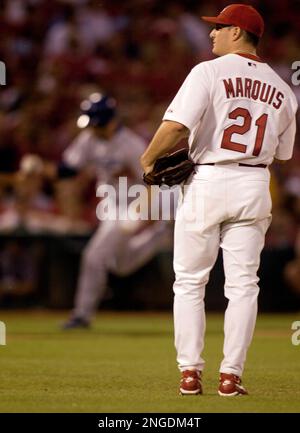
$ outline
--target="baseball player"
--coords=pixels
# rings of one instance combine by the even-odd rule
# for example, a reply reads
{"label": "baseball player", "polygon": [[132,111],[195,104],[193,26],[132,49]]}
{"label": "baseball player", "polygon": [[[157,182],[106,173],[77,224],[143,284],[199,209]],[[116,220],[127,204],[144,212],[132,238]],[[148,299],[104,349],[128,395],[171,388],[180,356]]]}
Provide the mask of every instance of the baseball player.
{"label": "baseball player", "polygon": [[[70,318],[63,326],[64,329],[83,327],[88,327],[97,308],[105,293],[108,272],[111,271],[122,276],[132,273],[153,257],[162,248],[162,238],[166,226],[163,221],[157,221],[153,224],[143,227],[144,221],[131,221],[125,218],[115,220],[113,217],[102,221],[83,252],[74,309]],[[129,186],[133,184],[141,183],[141,169],[139,165],[139,159],[145,148],[145,142],[132,131],[121,125],[117,115],[115,98],[97,93],[93,93],[90,97],[81,103],[82,113],[78,120],[78,126],[84,128],[63,154],[62,162],[58,168],[58,177],[65,177],[73,176],[84,167],[88,166],[93,168],[98,179],[98,184],[106,184],[114,187],[117,193],[119,176],[127,176]],[[119,203],[111,203],[110,212],[114,215],[115,210],[114,206],[119,209],[124,201],[121,197],[117,197]],[[127,209],[120,209],[121,213]]]}
{"label": "baseball player", "polygon": [[175,343],[179,368],[182,374],[180,389],[181,394],[202,394],[201,374],[205,363],[201,355],[204,345],[205,321],[204,298],[205,288],[220,247],[222,248],[225,277],[225,296],[228,300],[224,323],[224,357],[221,363],[218,393],[222,396],[234,396],[248,393],[241,383],[247,351],[253,335],[257,313],[258,279],[257,274],[266,231],[271,221],[271,202],[269,190],[270,175],[268,167],[274,159],[287,160],[292,157],[295,132],[296,99],[289,86],[256,54],[256,48],[264,30],[264,20],[253,7],[242,4],[232,4],[224,9],[215,17],[202,17],[204,21],[215,24],[210,34],[214,53],[219,58],[199,64],[193,68],[164,115],[163,121],[141,159],[145,173],[151,172],[156,159],[169,150],[184,136],[188,136],[190,158],[197,164],[194,172],[186,182],[178,205],[175,226],[174,255],[174,267],[176,278],[174,285],[174,307]]}

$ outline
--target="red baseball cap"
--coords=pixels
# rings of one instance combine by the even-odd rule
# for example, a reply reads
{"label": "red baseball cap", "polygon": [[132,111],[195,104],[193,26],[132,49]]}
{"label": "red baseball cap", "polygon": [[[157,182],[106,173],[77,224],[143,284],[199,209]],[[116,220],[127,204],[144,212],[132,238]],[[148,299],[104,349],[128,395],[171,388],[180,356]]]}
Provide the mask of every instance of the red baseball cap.
{"label": "red baseball cap", "polygon": [[214,17],[209,17],[203,16],[201,17],[204,21],[217,24],[225,24],[238,26],[242,29],[254,34],[259,37],[263,36],[264,28],[264,21],[262,17],[257,10],[253,7],[249,5],[243,4],[233,4],[226,7],[220,12],[218,16]]}

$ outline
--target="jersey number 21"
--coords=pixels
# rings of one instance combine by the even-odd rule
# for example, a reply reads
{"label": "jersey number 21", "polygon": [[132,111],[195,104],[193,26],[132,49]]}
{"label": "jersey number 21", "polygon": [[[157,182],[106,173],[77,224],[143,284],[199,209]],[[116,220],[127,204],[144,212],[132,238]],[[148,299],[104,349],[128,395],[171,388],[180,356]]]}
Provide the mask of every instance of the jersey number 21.
{"label": "jersey number 21", "polygon": [[[239,107],[229,113],[229,119],[236,119],[241,116],[244,120],[244,123],[241,125],[233,125],[225,129],[222,140],[221,147],[222,148],[242,153],[246,153],[247,146],[246,145],[234,142],[231,139],[233,133],[237,134],[242,135],[249,131],[251,127],[252,121],[252,117],[247,109]],[[259,155],[262,147],[268,116],[267,114],[263,114],[256,120],[255,124],[257,127],[257,131],[253,150],[252,155],[255,156]]]}

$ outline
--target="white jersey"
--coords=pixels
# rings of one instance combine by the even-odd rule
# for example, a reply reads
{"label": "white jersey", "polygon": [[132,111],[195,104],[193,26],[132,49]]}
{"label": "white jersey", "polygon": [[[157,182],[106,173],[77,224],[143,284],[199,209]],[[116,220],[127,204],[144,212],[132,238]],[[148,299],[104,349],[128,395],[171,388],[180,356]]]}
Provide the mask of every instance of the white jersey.
{"label": "white jersey", "polygon": [[229,54],[213,60],[201,63],[193,68],[165,113],[163,120],[170,120],[178,122],[190,129],[189,143],[191,159],[196,163],[225,163],[242,161],[247,164],[271,164],[274,158],[286,160],[292,157],[296,127],[295,114],[297,110],[297,100],[290,87],[273,71],[271,67],[255,56],[240,54]]}
{"label": "white jersey", "polygon": [[110,140],[101,139],[94,134],[92,130],[86,129],[81,132],[63,153],[63,161],[69,166],[75,169],[80,169],[86,166],[92,166],[98,179],[98,183],[113,185],[117,185],[120,176],[128,176],[130,180],[128,183],[142,183],[142,170],[139,163],[139,159],[145,149],[146,144],[143,139],[132,131],[125,127],[121,127]]}

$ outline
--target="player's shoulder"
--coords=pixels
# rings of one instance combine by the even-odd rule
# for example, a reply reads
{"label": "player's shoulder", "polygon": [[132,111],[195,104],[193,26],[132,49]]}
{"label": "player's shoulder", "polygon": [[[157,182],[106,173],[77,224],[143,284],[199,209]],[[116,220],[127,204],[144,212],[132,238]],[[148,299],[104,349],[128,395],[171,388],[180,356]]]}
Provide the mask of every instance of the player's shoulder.
{"label": "player's shoulder", "polygon": [[93,141],[93,132],[88,128],[84,128],[86,129],[80,130],[80,131],[75,137],[71,143],[71,145],[82,146],[86,146],[92,139]]}
{"label": "player's shoulder", "polygon": [[128,127],[127,126],[123,126],[119,129],[118,133],[118,137],[119,141],[125,143],[123,144],[129,143],[132,145],[141,146],[145,147],[146,143],[143,137],[142,137],[137,133]]}
{"label": "player's shoulder", "polygon": [[143,141],[145,140],[138,134],[138,133],[134,131],[130,128],[127,127],[129,126],[122,126],[119,131],[120,136],[126,137],[130,137],[132,140]]}
{"label": "player's shoulder", "polygon": [[291,87],[274,69],[270,66],[269,66],[271,70],[272,70],[281,86],[293,96],[291,97],[295,97],[296,98],[294,93]]}
{"label": "player's shoulder", "polygon": [[285,94],[288,95],[290,101],[294,111],[296,111],[298,107],[298,102],[294,92],[291,86],[280,76],[278,72],[274,70],[274,68],[267,64],[268,67],[273,78],[276,83]]}
{"label": "player's shoulder", "polygon": [[94,134],[91,128],[86,128],[82,130],[78,133],[78,134],[76,138],[82,141],[87,141],[93,138],[94,136]]}
{"label": "player's shoulder", "polygon": [[237,64],[245,62],[245,58],[241,56],[236,55],[232,53],[228,53],[228,54],[220,56],[210,60],[204,61],[195,66],[194,69],[197,70],[204,69],[208,71],[213,71],[220,72],[226,70],[231,70],[236,67]]}
{"label": "player's shoulder", "polygon": [[197,64],[193,67],[191,71],[196,73],[200,73],[207,70],[211,69],[213,66],[212,62],[215,60],[209,60],[207,61],[203,61]]}
{"label": "player's shoulder", "polygon": [[231,55],[223,55],[225,56],[218,57],[210,60],[204,61],[201,62],[194,66],[192,70],[195,73],[205,73],[209,74],[221,69],[230,62],[234,62],[234,56],[230,57],[229,56]]}

